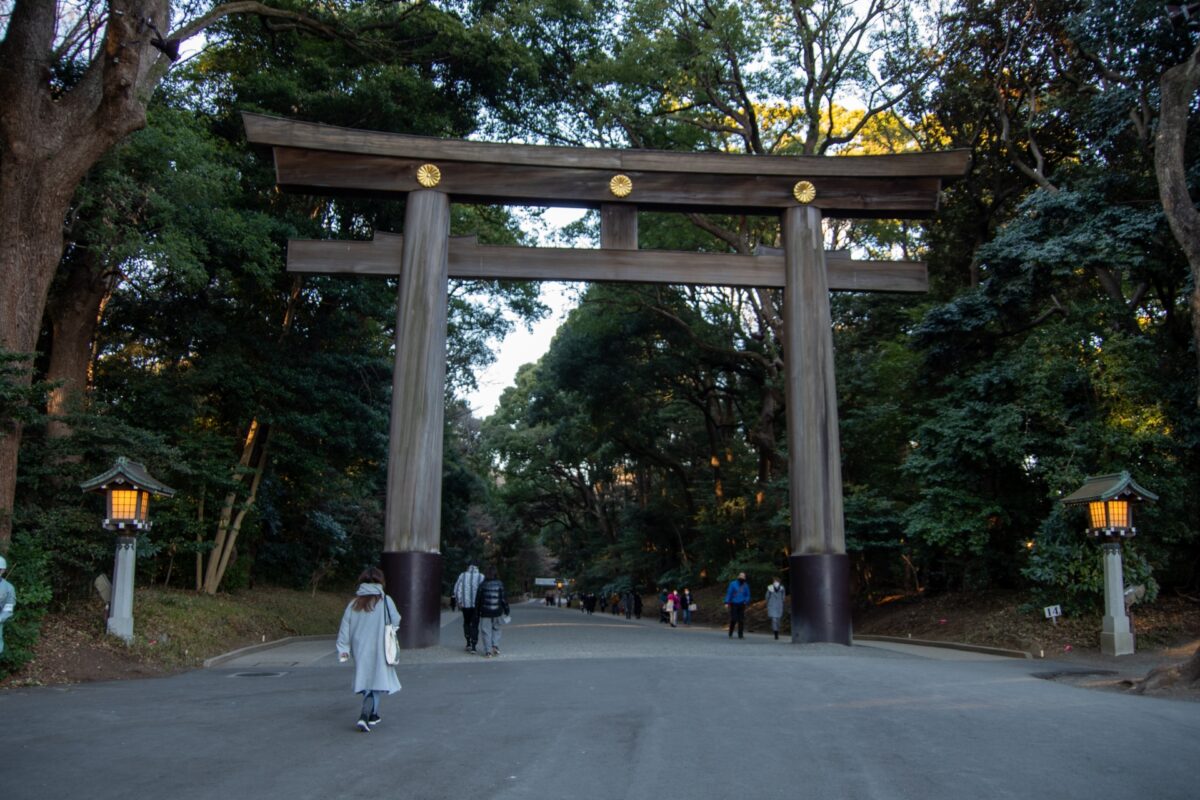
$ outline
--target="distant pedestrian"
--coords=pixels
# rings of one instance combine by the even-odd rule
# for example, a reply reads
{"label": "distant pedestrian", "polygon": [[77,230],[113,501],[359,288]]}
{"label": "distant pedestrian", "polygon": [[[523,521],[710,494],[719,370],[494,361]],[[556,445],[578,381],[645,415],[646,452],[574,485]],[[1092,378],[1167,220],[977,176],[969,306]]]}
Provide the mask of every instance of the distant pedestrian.
{"label": "distant pedestrian", "polygon": [[750,590],[745,573],[741,571],[736,579],[729,584],[725,597],[725,604],[729,611],[729,637],[732,638],[736,626],[739,640],[744,638],[745,609],[750,601]]}
{"label": "distant pedestrian", "polygon": [[632,589],[628,589],[622,596],[622,603],[627,621],[632,618],[634,609],[634,593]]}
{"label": "distant pedestrian", "polygon": [[475,604],[476,594],[484,579],[474,560],[470,560],[467,569],[458,576],[453,592],[456,601],[462,612],[463,618],[463,628],[466,644],[465,651],[470,652],[475,650],[479,635],[479,618]]}
{"label": "distant pedestrian", "polygon": [[478,588],[474,603],[479,615],[479,627],[480,637],[483,647],[483,656],[487,658],[500,655],[499,644],[501,633],[501,617],[508,617],[510,613],[503,582],[499,580],[496,566],[487,566],[485,579]]}
{"label": "distant pedestrian", "polygon": [[694,597],[691,593],[689,588],[684,587],[680,600],[682,608],[683,619],[684,625],[690,625],[692,612],[696,610],[696,605]]}
{"label": "distant pedestrian", "polygon": [[678,591],[673,589],[668,592],[666,606],[669,619],[669,623],[672,628],[677,627],[676,623],[678,618],[680,599]]}
{"label": "distant pedestrian", "polygon": [[457,611],[457,599],[452,592],[449,599],[450,603],[450,610],[453,612]]}
{"label": "distant pedestrian", "polygon": [[663,624],[669,624],[669,612],[667,611],[668,591],[665,587],[659,590],[658,598],[659,602],[659,622]]}
{"label": "distant pedestrian", "polygon": [[11,618],[14,612],[16,600],[16,594],[13,585],[4,578],[7,568],[7,562],[4,557],[0,557],[0,653],[3,653],[4,647],[3,633],[4,623]]}
{"label": "distant pedestrian", "polygon": [[644,605],[642,596],[635,590],[633,593],[633,601],[634,615],[636,619],[641,620]]}
{"label": "distant pedestrian", "polygon": [[399,626],[400,616],[392,600],[384,591],[384,575],[380,569],[372,567],[361,573],[355,599],[347,606],[340,625],[336,643],[339,662],[347,662],[352,656],[355,663],[354,691],[363,695],[360,717],[355,725],[360,731],[367,732],[380,721],[379,710],[380,695],[398,692],[402,688],[393,668],[385,662],[384,629],[386,625]]}
{"label": "distant pedestrian", "polygon": [[767,614],[770,620],[775,639],[779,640],[780,624],[784,612],[786,591],[777,575],[766,591],[766,604]]}

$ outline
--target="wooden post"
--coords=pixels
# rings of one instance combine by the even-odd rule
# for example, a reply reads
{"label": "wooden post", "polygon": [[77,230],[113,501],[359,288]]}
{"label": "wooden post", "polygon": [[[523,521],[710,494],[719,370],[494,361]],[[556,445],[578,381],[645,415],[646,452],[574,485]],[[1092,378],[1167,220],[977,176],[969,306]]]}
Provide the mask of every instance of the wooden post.
{"label": "wooden post", "polygon": [[601,205],[601,249],[615,249],[638,250],[638,223],[636,206],[625,204],[611,204],[607,203]]}
{"label": "wooden post", "polygon": [[790,582],[792,593],[792,641],[801,643],[816,642],[851,643],[849,564],[845,550],[840,450],[831,319],[820,210],[805,205],[783,211],[785,356],[791,522]]}
{"label": "wooden post", "polygon": [[401,613],[400,642],[405,649],[435,646],[439,643],[441,578],[440,528],[448,290],[447,279],[449,219],[449,199],[442,192],[422,190],[408,194],[398,294],[395,359],[389,440],[383,564],[388,590]]}

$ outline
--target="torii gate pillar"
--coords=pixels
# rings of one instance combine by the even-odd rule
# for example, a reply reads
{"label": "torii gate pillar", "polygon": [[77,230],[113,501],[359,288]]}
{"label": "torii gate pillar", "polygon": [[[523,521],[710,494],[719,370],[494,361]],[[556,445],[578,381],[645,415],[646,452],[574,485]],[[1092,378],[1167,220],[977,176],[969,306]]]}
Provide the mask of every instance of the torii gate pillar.
{"label": "torii gate pillar", "polygon": [[845,548],[840,449],[829,292],[820,211],[812,206],[789,207],[782,213],[785,271],[784,302],[787,438],[789,449],[789,487],[791,519],[790,581],[793,643],[823,642],[851,644],[849,564]]}
{"label": "torii gate pillar", "polygon": [[389,443],[383,562],[387,591],[395,601],[401,616],[399,639],[403,648],[424,648],[439,644],[442,559],[440,552],[440,529],[448,291],[449,198],[443,192],[420,190],[408,194],[399,282]]}

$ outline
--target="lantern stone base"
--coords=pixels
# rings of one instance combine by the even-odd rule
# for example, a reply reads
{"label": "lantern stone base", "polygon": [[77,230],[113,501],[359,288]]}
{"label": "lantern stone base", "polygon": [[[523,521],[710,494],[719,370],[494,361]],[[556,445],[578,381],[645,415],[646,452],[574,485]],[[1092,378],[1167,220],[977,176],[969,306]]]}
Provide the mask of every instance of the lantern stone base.
{"label": "lantern stone base", "polygon": [[442,558],[441,553],[387,551],[383,553],[381,567],[385,576],[387,593],[393,598],[400,613],[399,642],[403,649],[419,649],[437,646],[440,641]]}
{"label": "lantern stone base", "polygon": [[1121,548],[1118,542],[1107,542],[1102,547],[1104,582],[1105,614],[1102,621],[1101,644],[1102,653],[1113,656],[1128,655],[1135,653],[1134,640],[1124,603],[1123,570]]}
{"label": "lantern stone base", "polygon": [[133,602],[136,553],[136,537],[120,536],[116,540],[116,548],[109,614],[107,625],[108,633],[122,639],[128,644],[133,641]]}
{"label": "lantern stone base", "polygon": [[1101,633],[1101,653],[1108,655],[1115,656],[1130,655],[1135,653],[1134,635],[1128,628],[1128,617],[1123,619],[1126,630],[1122,631],[1117,630],[1109,631],[1110,625],[1116,626],[1120,621],[1106,616],[1103,621],[1104,629]]}
{"label": "lantern stone base", "polygon": [[852,637],[849,582],[849,557],[845,554],[808,554],[789,557],[792,622],[792,642],[797,643],[832,643],[850,645]]}
{"label": "lantern stone base", "polygon": [[133,639],[133,618],[128,617],[109,617],[107,621],[107,632],[111,635],[124,640],[127,644],[131,644]]}

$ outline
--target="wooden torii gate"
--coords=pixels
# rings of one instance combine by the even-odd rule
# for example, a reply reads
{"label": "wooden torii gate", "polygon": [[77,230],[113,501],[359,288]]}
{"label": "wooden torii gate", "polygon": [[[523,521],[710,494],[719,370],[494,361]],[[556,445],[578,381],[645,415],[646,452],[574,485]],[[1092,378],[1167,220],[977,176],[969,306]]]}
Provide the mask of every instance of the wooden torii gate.
{"label": "wooden torii gate", "polygon": [[[839,437],[829,290],[921,292],[928,286],[923,262],[855,261],[842,252],[823,251],[822,217],[915,218],[933,214],[943,182],[965,174],[967,151],[854,157],[787,157],[554,147],[473,142],[348,129],[244,113],[249,142],[273,147],[278,186],[295,192],[407,196],[404,236],[377,233],[373,241],[290,241],[287,268],[294,272],[399,276],[399,283],[382,568],[403,617],[400,636],[403,647],[426,647],[438,644],[441,578],[440,519],[448,278],[606,281],[775,287],[784,289],[787,432],[791,518],[792,641],[851,644],[849,564],[845,549]],[[597,250],[480,246],[471,238],[449,238],[450,202],[598,208],[601,214],[601,248]],[[781,215],[783,250],[752,256],[638,250],[637,210]]]}

